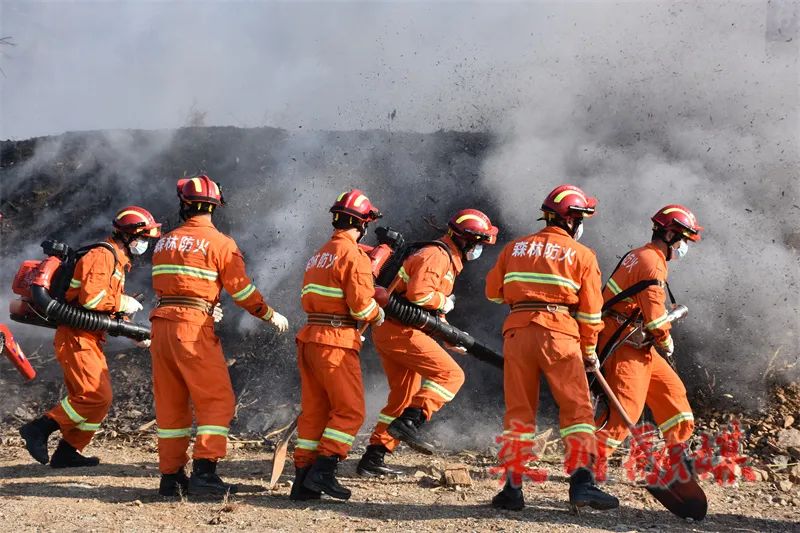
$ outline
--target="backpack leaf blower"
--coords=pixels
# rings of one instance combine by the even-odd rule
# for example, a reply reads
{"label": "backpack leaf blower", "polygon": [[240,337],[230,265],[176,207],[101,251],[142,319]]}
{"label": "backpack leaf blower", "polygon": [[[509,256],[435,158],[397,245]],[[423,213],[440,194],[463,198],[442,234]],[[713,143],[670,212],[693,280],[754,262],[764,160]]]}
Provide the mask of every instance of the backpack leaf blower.
{"label": "backpack leaf blower", "polygon": [[150,338],[150,327],[130,322],[119,314],[106,314],[77,307],[65,302],[64,298],[77,261],[91,249],[99,247],[105,248],[114,253],[113,248],[107,243],[96,243],[73,251],[67,245],[53,241],[44,241],[41,246],[48,257],[42,261],[32,260],[24,261],[16,275],[12,284],[12,291],[22,298],[10,302],[10,318],[18,322],[51,328],[63,325],[87,331],[103,331],[112,336],[121,336],[140,341]]}
{"label": "backpack leaf blower", "polygon": [[376,290],[376,301],[384,310],[387,316],[395,319],[402,323],[418,329],[431,336],[455,346],[460,346],[466,349],[467,353],[486,363],[503,370],[504,362],[503,357],[467,333],[453,326],[437,315],[431,313],[409,302],[396,294],[387,295],[386,290]]}

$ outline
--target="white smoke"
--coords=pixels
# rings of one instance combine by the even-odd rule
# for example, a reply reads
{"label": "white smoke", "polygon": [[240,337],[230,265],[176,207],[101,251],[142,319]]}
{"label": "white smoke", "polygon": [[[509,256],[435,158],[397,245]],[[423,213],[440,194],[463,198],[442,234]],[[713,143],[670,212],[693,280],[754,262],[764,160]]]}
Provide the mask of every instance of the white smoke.
{"label": "white smoke", "polygon": [[623,12],[615,10],[613,34],[603,20],[576,26],[581,42],[592,43],[564,60],[536,66],[538,83],[530,87],[529,100],[493,125],[499,136],[498,147],[484,165],[485,177],[516,233],[534,231],[538,203],[553,186],[572,181],[599,198],[599,214],[587,224],[586,241],[597,251],[606,277],[624,252],[649,240],[652,215],[664,204],[679,203],[690,206],[706,229],[702,243],[691,246],[687,259],[669,263],[676,298],[690,306],[690,319],[676,326],[679,358],[684,365],[693,365],[704,382],[717,377],[716,394],[729,391],[745,404],[761,391],[768,364],[776,350],[783,350],[785,367],[796,363],[800,348],[797,336],[800,314],[798,254],[787,245],[798,228],[798,76],[797,33],[797,4],[779,42],[765,40],[766,5],[754,4],[703,5],[633,5]]}

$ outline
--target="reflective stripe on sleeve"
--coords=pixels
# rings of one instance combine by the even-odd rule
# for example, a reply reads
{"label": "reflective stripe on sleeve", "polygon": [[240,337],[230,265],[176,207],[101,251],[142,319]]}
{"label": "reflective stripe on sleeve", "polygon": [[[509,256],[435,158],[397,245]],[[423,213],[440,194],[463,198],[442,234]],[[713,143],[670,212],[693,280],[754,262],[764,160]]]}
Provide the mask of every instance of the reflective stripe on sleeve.
{"label": "reflective stripe on sleeve", "polygon": [[82,284],[81,281],[73,278],[73,279],[70,280],[70,285],[69,283],[70,288],[80,288]]}
{"label": "reflective stripe on sleeve", "polygon": [[77,429],[81,431],[94,432],[98,430],[101,424],[99,423],[93,423],[83,422],[79,424],[78,423]]}
{"label": "reflective stripe on sleeve", "polygon": [[510,272],[504,275],[504,284],[514,282],[531,283],[562,286],[578,291],[581,286],[572,280],[553,274],[546,274],[534,272]]}
{"label": "reflective stripe on sleeve", "polygon": [[645,326],[646,329],[651,330],[656,329],[668,322],[668,314],[665,312],[663,315],[647,323]]}
{"label": "reflective stripe on sleeve", "polygon": [[433,298],[436,293],[435,291],[417,300],[411,301],[412,304],[416,305],[420,305],[420,306],[428,302]]}
{"label": "reflective stripe on sleeve", "polygon": [[95,309],[100,302],[106,295],[106,290],[101,290],[95,297],[83,304],[84,308],[92,310]]}
{"label": "reflective stripe on sleeve", "polygon": [[261,318],[262,320],[266,321],[270,321],[274,314],[274,310],[270,307],[267,311]]}
{"label": "reflective stripe on sleeve", "polygon": [[497,304],[501,304],[505,303],[504,299],[502,298],[488,298],[488,300],[492,302]]}
{"label": "reflective stripe on sleeve", "polygon": [[408,283],[410,278],[402,265],[398,272],[397,276],[401,278],[404,282]]}
{"label": "reflective stripe on sleeve", "polygon": [[303,286],[301,293],[301,297],[311,293],[332,298],[344,298],[344,293],[342,289],[337,287],[332,287],[311,283]]}
{"label": "reflective stripe on sleeve", "polygon": [[161,265],[157,265],[152,268],[152,275],[153,277],[166,274],[181,275],[212,281],[216,281],[218,277],[218,273],[216,271],[181,265],[163,264]]}
{"label": "reflective stripe on sleeve", "polygon": [[233,300],[238,302],[246,299],[256,291],[256,287],[252,284],[249,284],[241,290],[232,295]]}
{"label": "reflective stripe on sleeve", "polygon": [[369,304],[362,310],[357,312],[351,309],[350,310],[350,314],[355,318],[360,320],[365,318],[377,308],[377,302],[371,298]]}
{"label": "reflective stripe on sleeve", "polygon": [[602,313],[589,313],[577,312],[575,315],[575,319],[579,322],[587,324],[598,324],[602,323]]}
{"label": "reflective stripe on sleeve", "polygon": [[[619,294],[622,290],[619,286],[613,279],[609,279],[606,285],[607,288],[615,295]],[[628,302],[633,302],[632,298],[624,298],[623,301]]]}

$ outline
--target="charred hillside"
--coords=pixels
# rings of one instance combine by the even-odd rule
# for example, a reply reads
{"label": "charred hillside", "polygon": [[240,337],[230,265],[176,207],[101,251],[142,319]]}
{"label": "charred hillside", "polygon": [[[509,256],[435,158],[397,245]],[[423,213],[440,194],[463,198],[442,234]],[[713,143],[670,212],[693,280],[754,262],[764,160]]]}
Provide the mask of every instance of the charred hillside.
{"label": "charred hillside", "polygon": [[[501,184],[496,163],[492,165],[493,180],[482,179],[487,160],[500,149],[495,138],[485,133],[441,132],[425,134],[379,130],[334,132],[256,128],[213,127],[158,131],[133,130],[69,133],[60,136],[0,142],[0,304],[5,322],[11,281],[21,261],[41,257],[40,242],[48,236],[78,245],[104,238],[116,209],[133,203],[147,207],[168,230],[178,223],[175,182],[178,177],[205,172],[223,184],[227,206],[216,215],[216,226],[236,239],[247,258],[249,272],[269,302],[288,317],[295,332],[304,319],[298,303],[303,263],[330,233],[328,208],[335,195],[351,186],[363,188],[386,215],[382,221],[414,240],[438,237],[450,212],[468,205],[485,211],[501,229],[500,242],[538,227],[538,202],[549,185],[540,178],[513,187]],[[761,408],[762,393],[772,381],[784,382],[797,372],[794,333],[787,331],[789,342],[776,354],[766,341],[757,358],[737,351],[737,338],[757,338],[762,319],[728,303],[739,288],[732,286],[730,300],[700,301],[691,288],[712,272],[695,274],[687,261],[678,295],[691,306],[697,301],[714,307],[714,314],[705,313],[695,325],[676,328],[677,360],[695,405],[712,405],[720,409]],[[281,424],[295,413],[299,390],[292,334],[279,336],[239,310],[224,296],[225,318],[219,327],[239,401],[234,430],[256,434]],[[494,369],[466,356],[458,359],[468,372],[466,386],[433,426],[439,438],[454,447],[466,444],[490,445],[499,426],[502,407],[502,376]],[[41,376],[25,386],[10,365],[0,363],[0,378],[8,399],[1,411],[5,422],[31,417],[63,396],[59,367],[52,357],[52,331],[10,323]],[[148,354],[119,339],[110,339],[107,349],[117,399],[110,416],[111,428],[134,428],[153,419]],[[499,351],[502,345],[500,327],[505,313],[483,299],[483,279],[498,251],[497,247],[467,267],[456,285],[458,305],[450,321]],[[598,225],[588,229],[586,242],[597,249],[605,276],[629,244],[600,217]],[[369,343],[362,353],[369,416],[375,416],[385,400],[386,385],[380,364]],[[148,295],[141,322],[154,304],[149,285],[149,255],[129,275],[126,290]],[[627,232],[647,237],[640,221],[628,220]],[[512,194],[513,210],[497,201],[500,194]],[[601,202],[615,203],[600,190]]]}
{"label": "charred hillside", "polygon": [[[204,172],[222,182],[227,206],[214,216],[217,226],[234,237],[246,255],[250,273],[270,303],[289,317],[296,332],[303,318],[299,306],[300,266],[330,232],[328,208],[335,194],[349,187],[363,187],[386,215],[382,222],[403,232],[410,239],[437,238],[450,212],[465,205],[476,206],[499,220],[501,215],[488,200],[478,178],[481,161],[491,144],[487,134],[441,132],[427,135],[381,131],[357,132],[289,132],[281,129],[185,128],[173,132],[133,131],[69,133],[61,136],[2,143],[1,222],[2,287],[8,287],[20,260],[42,256],[37,244],[48,236],[76,245],[103,238],[115,211],[122,205],[139,204],[148,208],[167,229],[178,223],[174,186],[177,177]],[[293,335],[278,336],[243,313],[226,297],[224,303],[226,316],[219,328],[239,397],[238,430],[261,431],[289,418],[299,397],[299,383],[295,368]],[[12,402],[3,409],[3,418],[24,417],[60,397],[59,369],[52,357],[52,331],[11,323],[41,375],[34,384],[23,386],[8,367],[2,370],[2,382],[13,389]],[[111,416],[139,424],[152,417],[148,354],[118,339],[111,339],[107,350],[118,400]],[[484,315],[482,278],[490,259],[466,271],[457,289],[462,317],[453,320],[499,349],[501,314]],[[463,394],[464,416],[473,416],[475,408],[499,416],[501,376],[493,369],[465,359],[473,378]],[[369,348],[363,358],[370,404],[377,410],[385,397],[385,380],[376,357]],[[147,257],[129,275],[126,291],[150,293]],[[6,289],[0,299],[4,308],[12,295]]]}

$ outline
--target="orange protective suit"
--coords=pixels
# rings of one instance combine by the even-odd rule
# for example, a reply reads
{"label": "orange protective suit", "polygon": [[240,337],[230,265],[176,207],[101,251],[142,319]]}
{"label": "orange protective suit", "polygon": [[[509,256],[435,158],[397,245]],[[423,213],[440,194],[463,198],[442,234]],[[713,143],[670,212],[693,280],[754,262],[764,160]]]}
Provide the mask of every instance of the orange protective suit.
{"label": "orange protective suit", "polygon": [[302,308],[309,316],[309,322],[297,334],[298,364],[301,381],[301,413],[298,419],[298,436],[294,454],[295,465],[299,468],[310,465],[318,455],[346,457],[366,414],[359,356],[361,341],[355,320],[369,322],[379,319],[379,308],[374,298],[374,285],[369,257],[357,246],[355,238],[347,230],[335,230],[331,239],[312,256],[306,264],[301,295]]}
{"label": "orange protective suit", "polygon": [[[505,246],[486,279],[486,297],[494,302],[510,304],[512,309],[503,326],[504,342],[504,391],[506,407],[504,422],[504,439],[512,441],[532,441],[534,437],[540,375],[544,374],[559,409],[560,432],[567,451],[565,465],[568,473],[579,467],[591,467],[596,451],[592,409],[583,358],[595,355],[597,336],[602,327],[601,316],[602,301],[600,271],[593,251],[577,242],[562,228],[550,226],[534,234],[517,239]],[[527,302],[530,307],[551,304],[551,309],[532,310],[524,308]]]}
{"label": "orange protective suit", "polygon": [[[669,445],[687,441],[694,430],[694,419],[682,381],[664,358],[659,355],[654,347],[640,349],[622,343],[604,364],[603,370],[609,384],[632,420],[638,420],[646,403],[651,408],[654,418]],[[605,346],[611,336],[624,321],[624,317],[631,316],[637,309],[641,310],[644,327],[652,336],[655,343],[665,347],[671,347],[673,343],[670,333],[671,324],[667,319],[665,285],[668,273],[666,258],[655,245],[649,243],[628,254],[605,286],[603,296],[608,300],[639,281],[654,279],[663,283],[652,285],[636,294],[614,305],[604,318],[605,327],[600,338],[600,346]],[[606,427],[598,433],[602,463],[628,435],[628,430],[618,413],[612,407]]]}
{"label": "orange protective suit", "polygon": [[[437,341],[417,329],[407,326],[393,319],[387,319],[383,325],[372,330],[372,339],[379,354],[386,374],[390,389],[386,406],[381,410],[369,444],[384,445],[391,452],[399,443],[386,430],[389,424],[408,407],[421,408],[427,420],[446,403],[452,400],[463,384],[465,379],[463,370]],[[416,305],[432,311],[442,310],[447,297],[452,294],[454,281],[463,269],[461,253],[448,235],[440,239],[450,249],[450,254],[438,245],[425,246],[406,259],[398,273],[399,281],[394,291]]]}
{"label": "orange protective suit", "polygon": [[219,232],[208,216],[193,216],[179,227],[161,238],[154,248],[152,277],[154,290],[160,299],[159,306],[151,313],[152,329],[151,353],[159,449],[159,467],[162,474],[177,473],[188,461],[187,451],[191,437],[193,405],[197,427],[193,458],[217,460],[225,456],[229,424],[234,415],[235,397],[219,339],[215,334],[211,310],[218,301],[223,288],[231,295],[235,303],[257,318],[268,321],[275,312],[266,303],[245,272],[244,258],[233,239]]}
{"label": "orange protective suit", "polygon": [[[62,368],[68,394],[59,405],[49,411],[47,415],[58,423],[63,437],[71,446],[80,451],[89,443],[107,413],[112,401],[112,389],[106,361],[102,348],[105,338],[103,332],[91,332],[60,325],[56,331],[54,343],[56,357]],[[95,247],[77,261],[65,298],[67,302],[95,311],[112,313],[120,310],[126,271],[130,269],[130,262],[126,251],[110,238],[106,241],[115,248],[116,257],[105,247]]]}

